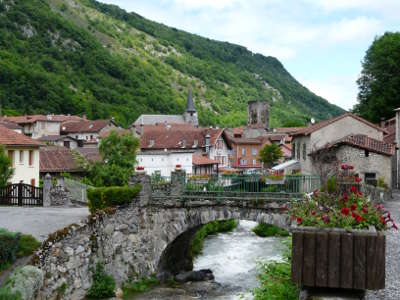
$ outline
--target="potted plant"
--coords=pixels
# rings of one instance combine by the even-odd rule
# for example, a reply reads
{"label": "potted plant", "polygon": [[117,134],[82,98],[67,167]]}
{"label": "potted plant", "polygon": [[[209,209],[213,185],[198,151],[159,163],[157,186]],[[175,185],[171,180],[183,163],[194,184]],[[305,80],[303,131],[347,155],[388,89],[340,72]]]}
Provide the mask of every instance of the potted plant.
{"label": "potted plant", "polygon": [[[374,290],[383,289],[385,285],[385,255],[386,241],[383,231],[392,228],[397,230],[397,226],[382,204],[375,204],[367,199],[359,190],[359,179],[354,179],[355,185],[351,186],[348,192],[344,192],[339,186],[334,192],[322,192],[315,190],[313,194],[300,201],[293,204],[289,211],[294,224],[292,228],[293,238],[291,280],[301,286],[315,288],[334,288],[363,290],[367,289]],[[352,168],[344,168],[345,173]],[[348,173],[344,177],[351,177]]]}

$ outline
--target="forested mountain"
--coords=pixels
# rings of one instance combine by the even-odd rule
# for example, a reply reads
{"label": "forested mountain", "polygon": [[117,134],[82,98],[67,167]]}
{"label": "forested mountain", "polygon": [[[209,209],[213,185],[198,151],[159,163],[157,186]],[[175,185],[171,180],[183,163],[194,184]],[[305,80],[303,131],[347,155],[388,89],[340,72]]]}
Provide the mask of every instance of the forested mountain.
{"label": "forested mountain", "polygon": [[129,13],[115,6],[102,4],[93,0],[0,0],[0,102],[3,114],[56,113],[87,114],[89,118],[106,118],[112,116],[123,125],[128,125],[142,113],[183,113],[188,86],[192,87],[201,124],[231,126],[245,124],[247,119],[247,101],[257,99],[268,100],[272,106],[271,126],[289,125],[310,117],[321,119],[340,114],[342,109],[313,94],[294,79],[276,58],[252,53],[242,46],[211,40],[148,20],[134,13]]}

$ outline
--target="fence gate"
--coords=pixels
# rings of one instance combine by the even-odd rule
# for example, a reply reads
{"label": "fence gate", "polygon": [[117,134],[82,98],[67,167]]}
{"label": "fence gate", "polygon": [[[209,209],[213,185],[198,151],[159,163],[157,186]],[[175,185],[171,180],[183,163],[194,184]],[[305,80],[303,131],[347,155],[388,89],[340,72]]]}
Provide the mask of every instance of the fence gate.
{"label": "fence gate", "polygon": [[3,188],[0,188],[0,205],[4,205],[27,206],[43,206],[43,189],[28,184],[21,183],[17,184],[11,184]]}

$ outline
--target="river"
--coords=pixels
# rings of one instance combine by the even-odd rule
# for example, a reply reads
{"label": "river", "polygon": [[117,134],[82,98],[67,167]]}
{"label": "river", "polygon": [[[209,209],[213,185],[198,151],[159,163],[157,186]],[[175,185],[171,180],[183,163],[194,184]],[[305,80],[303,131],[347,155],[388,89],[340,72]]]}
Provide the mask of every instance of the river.
{"label": "river", "polygon": [[204,282],[200,283],[185,284],[181,286],[173,288],[163,287],[158,287],[147,293],[137,296],[132,299],[139,300],[145,299],[149,300],[156,299],[164,300],[168,299],[181,300],[191,299],[218,300],[234,300],[239,299],[243,300],[252,299],[250,290],[258,286],[257,273],[257,262],[261,260],[280,260],[282,257],[282,252],[284,248],[281,243],[282,238],[262,238],[255,235],[251,230],[256,224],[255,222],[245,221],[240,221],[236,229],[231,232],[209,236],[204,242],[203,253],[194,260],[194,270],[207,269],[211,269],[215,277],[215,283]]}

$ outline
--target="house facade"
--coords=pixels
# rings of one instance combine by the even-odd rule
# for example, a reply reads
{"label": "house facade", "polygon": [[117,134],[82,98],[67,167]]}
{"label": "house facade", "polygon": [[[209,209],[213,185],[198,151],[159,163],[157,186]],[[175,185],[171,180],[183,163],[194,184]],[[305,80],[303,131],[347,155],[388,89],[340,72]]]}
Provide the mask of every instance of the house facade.
{"label": "house facade", "polygon": [[22,134],[13,131],[13,130],[0,126],[0,144],[4,146],[11,163],[11,167],[14,169],[14,173],[11,179],[11,183],[15,184],[21,182],[35,186],[39,186],[39,162],[40,160],[39,149],[42,144],[38,141],[32,139]]}
{"label": "house facade", "polygon": [[78,140],[84,141],[83,144],[87,143],[89,144],[94,143],[97,145],[100,136],[104,133],[114,129],[116,130],[120,129],[111,118],[108,120],[87,120],[64,122],[62,125],[60,131],[61,135],[66,135]]}
{"label": "house facade", "polygon": [[38,139],[40,141],[47,145],[57,146],[61,146],[70,149],[75,149],[79,147],[82,147],[83,143],[80,142],[82,141],[76,140],[76,139],[69,136],[53,135],[45,135]]}
{"label": "house facade", "polygon": [[349,163],[357,167],[355,170],[361,176],[373,176],[368,173],[375,173],[375,177],[382,176],[387,182],[392,178],[387,174],[391,172],[390,164],[387,171],[378,170],[377,166],[381,163],[386,167],[386,162],[391,155],[390,150],[380,151],[370,145],[376,145],[381,148],[387,148],[387,145],[383,141],[385,131],[378,126],[350,113],[347,113],[340,116],[301,129],[293,133],[292,146],[292,155],[300,164],[302,174],[318,174],[318,164],[316,160],[316,154],[322,151],[331,152],[338,162],[344,162]]}

